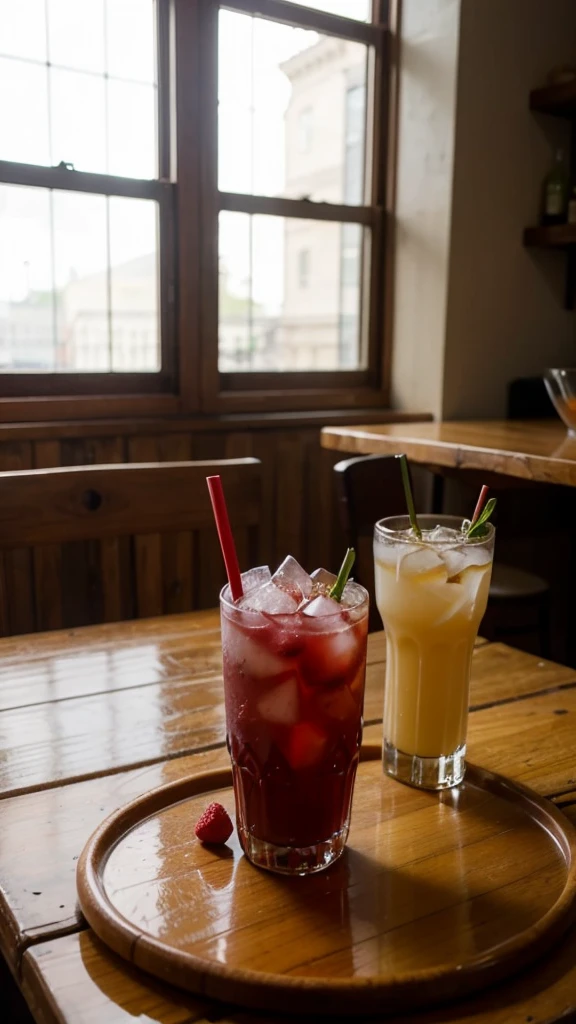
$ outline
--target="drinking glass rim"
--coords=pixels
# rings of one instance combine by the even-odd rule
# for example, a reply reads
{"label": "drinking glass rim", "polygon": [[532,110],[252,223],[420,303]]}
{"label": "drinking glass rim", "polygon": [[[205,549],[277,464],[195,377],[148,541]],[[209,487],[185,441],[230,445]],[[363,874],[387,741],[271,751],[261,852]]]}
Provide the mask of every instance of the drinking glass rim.
{"label": "drinking glass rim", "polygon": [[[328,621],[342,609],[347,610],[355,610],[361,607],[364,603],[368,603],[370,596],[368,591],[359,583],[353,579],[347,581],[345,588],[352,587],[357,594],[358,599],[354,603],[343,606],[339,603],[337,608],[331,613],[320,616],[314,616],[314,618]],[[243,609],[238,607],[236,603],[230,599],[226,592],[229,594],[229,583],[227,582],[222,588],[219,595],[220,605],[237,613],[243,614],[258,615],[262,614],[259,610]],[[286,617],[300,613],[296,611],[291,613],[282,613],[279,617]]]}
{"label": "drinking glass rim", "polygon": [[[384,525],[392,521],[405,520],[407,527],[411,526],[408,514],[389,516],[375,522],[375,537],[379,539],[412,545],[418,544],[431,547],[438,546],[454,548],[464,546],[479,545],[490,541],[495,536],[495,526],[491,523],[486,523],[487,534],[469,539],[464,537],[460,540],[437,540],[427,539],[418,540],[415,536],[405,536],[406,527],[393,529]],[[466,518],[450,514],[443,514],[425,513],[420,516],[421,519],[437,519],[437,525],[449,525],[448,520],[452,522],[462,524]]]}

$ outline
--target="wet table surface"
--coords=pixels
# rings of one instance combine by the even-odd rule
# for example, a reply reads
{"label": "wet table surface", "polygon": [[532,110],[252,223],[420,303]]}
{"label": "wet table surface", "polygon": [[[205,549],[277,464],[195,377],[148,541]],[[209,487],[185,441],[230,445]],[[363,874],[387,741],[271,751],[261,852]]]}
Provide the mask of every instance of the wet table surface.
{"label": "wet table surface", "polygon": [[[86,925],[76,904],[75,863],[89,835],[105,816],[151,788],[195,772],[226,765],[218,613],[202,612],[193,614],[0,640],[0,947],[37,1021],[73,1024],[126,1024],[135,1020],[168,1024],[217,1021],[239,1024],[269,1024],[277,1018],[194,997],[152,980],[107,951]],[[532,787],[576,820],[576,671],[497,644],[479,641],[474,654],[469,739],[470,759]],[[398,1019],[407,1024],[471,1021],[475,1024],[540,1024],[569,1019],[576,1010],[576,932],[574,928],[559,946],[533,969],[468,1001]],[[380,741],[385,655],[384,634],[370,635],[365,709],[366,741]]]}

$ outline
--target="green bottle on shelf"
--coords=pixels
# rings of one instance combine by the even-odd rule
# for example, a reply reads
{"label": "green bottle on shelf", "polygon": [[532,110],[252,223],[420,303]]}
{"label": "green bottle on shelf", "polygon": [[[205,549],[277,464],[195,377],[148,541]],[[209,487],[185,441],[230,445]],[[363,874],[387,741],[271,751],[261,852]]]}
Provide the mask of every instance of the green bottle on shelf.
{"label": "green bottle on shelf", "polygon": [[543,225],[549,225],[565,223],[568,200],[568,176],[565,169],[563,151],[560,149],[556,151],[554,164],[544,180],[542,221]]}

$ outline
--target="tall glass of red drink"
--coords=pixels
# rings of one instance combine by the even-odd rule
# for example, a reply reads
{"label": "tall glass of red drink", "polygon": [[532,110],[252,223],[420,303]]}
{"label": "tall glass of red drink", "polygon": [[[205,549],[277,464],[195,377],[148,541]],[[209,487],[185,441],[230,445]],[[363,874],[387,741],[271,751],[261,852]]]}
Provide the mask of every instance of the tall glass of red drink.
{"label": "tall glass of red drink", "polygon": [[[228,745],[232,762],[239,839],[248,858],[259,867],[286,874],[307,874],[327,867],[342,854],[348,834],[352,796],[361,740],[368,617],[368,594],[359,584],[347,582],[340,604],[328,596],[330,575],[319,569],[305,585],[304,576],[281,570],[271,580],[268,568],[257,568],[243,575],[244,597],[234,603],[226,585],[221,594],[222,639]],[[290,557],[287,562],[303,572]]]}

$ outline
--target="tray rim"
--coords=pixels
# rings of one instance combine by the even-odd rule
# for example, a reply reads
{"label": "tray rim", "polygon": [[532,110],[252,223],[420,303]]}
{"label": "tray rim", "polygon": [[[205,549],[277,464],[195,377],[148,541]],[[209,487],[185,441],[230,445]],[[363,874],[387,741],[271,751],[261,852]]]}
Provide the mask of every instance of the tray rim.
{"label": "tray rim", "polygon": [[[461,965],[438,965],[387,977],[325,978],[280,974],[224,965],[173,947],[137,928],[113,906],[102,883],[102,874],[110,854],[125,834],[149,817],[193,797],[233,786],[230,766],[187,775],[140,795],[108,816],[92,834],[81,853],[76,870],[77,891],[81,910],[93,931],[109,948],[140,969],[191,993],[252,1008],[288,1012],[306,1011],[320,1014],[353,1014],[414,1009],[444,1000],[458,998],[511,975],[535,961],[562,937],[576,916],[576,827],[552,802],[522,784],[467,761],[467,774],[476,784],[506,800],[520,800],[528,815],[540,825],[557,845],[566,865],[564,887],[556,900],[536,922],[490,950]],[[361,748],[360,761],[378,760],[383,755],[380,744],[367,744]]]}

